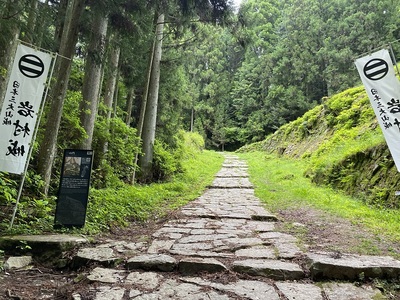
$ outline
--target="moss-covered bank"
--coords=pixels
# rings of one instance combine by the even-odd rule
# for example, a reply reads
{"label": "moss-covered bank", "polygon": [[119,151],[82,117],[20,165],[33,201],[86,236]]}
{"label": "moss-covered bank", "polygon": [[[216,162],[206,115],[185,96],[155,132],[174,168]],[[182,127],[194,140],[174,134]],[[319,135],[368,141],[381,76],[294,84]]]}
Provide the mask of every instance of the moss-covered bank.
{"label": "moss-covered bank", "polygon": [[264,141],[244,147],[239,151],[249,151],[256,150],[287,157],[306,160],[308,167],[304,174],[318,184],[328,185],[344,191],[350,195],[363,199],[366,203],[389,208],[400,208],[398,196],[395,196],[395,191],[400,190],[400,178],[366,94],[364,88],[360,86],[324,99],[322,104],[309,111],[298,119],[281,127],[273,134],[267,137]]}

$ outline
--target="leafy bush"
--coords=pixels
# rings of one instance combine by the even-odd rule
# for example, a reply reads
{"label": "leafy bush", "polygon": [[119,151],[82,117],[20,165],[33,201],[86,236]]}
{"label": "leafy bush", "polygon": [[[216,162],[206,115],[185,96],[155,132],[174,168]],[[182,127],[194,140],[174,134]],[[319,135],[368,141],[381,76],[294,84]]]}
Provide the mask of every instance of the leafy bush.
{"label": "leafy bush", "polygon": [[60,149],[73,148],[78,146],[87,137],[86,133],[84,129],[80,123],[80,116],[79,105],[82,100],[82,95],[80,91],[68,91],[66,97],[64,106],[63,111],[58,138],[58,148]]}
{"label": "leafy bush", "polygon": [[14,179],[15,175],[0,173],[0,231],[6,232],[27,232],[31,233],[40,232],[44,230],[48,230],[52,226],[55,207],[55,197],[44,197],[40,192],[43,182],[38,174],[31,170],[29,170],[26,174],[23,192],[19,202],[16,217],[14,224],[14,228],[10,231],[9,227],[15,205],[18,190],[20,182],[20,177],[18,180]]}
{"label": "leafy bush", "polygon": [[178,158],[173,154],[176,154],[180,151],[171,151],[168,146],[164,143],[160,141],[156,140],[154,145],[153,168],[153,179],[157,181],[161,181],[170,179],[175,173],[181,170],[181,166]]}
{"label": "leafy bush", "polygon": [[128,182],[132,176],[135,165],[135,157],[139,151],[139,140],[135,129],[127,125],[120,118],[113,118],[109,121],[104,117],[98,116],[95,129],[95,133],[93,143],[93,148],[95,151],[95,158],[92,185],[97,188],[117,187],[124,182]]}
{"label": "leafy bush", "polygon": [[15,198],[17,193],[17,181],[10,178],[10,176],[7,176],[6,173],[0,172],[0,205],[7,205],[11,203]]}
{"label": "leafy bush", "polygon": [[8,227],[11,217],[14,203],[17,195],[17,191],[18,183],[5,173],[0,172],[0,232]]}
{"label": "leafy bush", "polygon": [[154,147],[153,168],[153,178],[158,181],[169,180],[174,174],[183,172],[182,161],[195,156],[204,149],[205,143],[203,137],[197,133],[191,133],[180,131],[174,136],[174,148],[160,141],[156,140]]}

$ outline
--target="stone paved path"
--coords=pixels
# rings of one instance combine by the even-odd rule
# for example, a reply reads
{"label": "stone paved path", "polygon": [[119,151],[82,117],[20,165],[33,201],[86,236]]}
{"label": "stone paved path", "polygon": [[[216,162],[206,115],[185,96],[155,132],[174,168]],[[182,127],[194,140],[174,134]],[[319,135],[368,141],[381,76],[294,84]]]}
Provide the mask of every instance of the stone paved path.
{"label": "stone paved path", "polygon": [[76,264],[86,263],[89,267],[85,275],[88,281],[84,297],[80,291],[73,292],[73,300],[86,299],[107,300],[133,299],[137,300],[154,299],[198,300],[203,299],[223,300],[228,299],[295,300],[341,300],[386,299],[380,291],[367,285],[355,285],[351,283],[362,277],[399,279],[400,269],[400,262],[388,257],[373,257],[326,253],[310,253],[299,248],[295,237],[275,230],[276,217],[264,209],[259,199],[255,197],[253,188],[248,178],[246,164],[234,156],[226,155],[225,163],[209,189],[200,197],[183,208],[178,216],[153,233],[149,242],[141,242],[109,241],[96,247],[81,248],[75,259]]}
{"label": "stone paved path", "polygon": [[[246,164],[234,156],[226,156],[226,160],[210,188],[200,197],[183,208],[179,218],[170,221],[154,233],[150,243],[138,243],[110,242],[95,248],[81,249],[78,255],[80,259],[97,260],[105,265],[91,270],[87,277],[93,284],[93,292],[96,300],[125,299],[180,299],[184,300],[205,299],[281,299],[314,300],[385,299],[380,291],[366,286],[356,286],[350,283],[359,276],[383,277],[387,275],[399,277],[400,263],[388,257],[363,257],[348,255],[337,257],[328,253],[304,253],[297,245],[293,236],[275,231],[276,217],[263,208],[253,189],[248,177]],[[104,267],[127,253],[134,254],[125,262],[125,269]],[[331,279],[349,280],[349,282],[338,282]],[[77,292],[73,299],[81,299]],[[323,281],[314,284],[314,279]]]}

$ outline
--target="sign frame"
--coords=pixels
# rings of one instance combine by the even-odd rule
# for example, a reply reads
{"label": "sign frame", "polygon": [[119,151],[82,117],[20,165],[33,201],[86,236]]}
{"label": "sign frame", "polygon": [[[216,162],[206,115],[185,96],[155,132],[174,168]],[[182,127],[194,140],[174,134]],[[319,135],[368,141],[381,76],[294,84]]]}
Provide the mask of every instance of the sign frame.
{"label": "sign frame", "polygon": [[59,187],[57,198],[57,202],[54,223],[54,228],[57,229],[63,227],[74,228],[72,227],[80,228],[84,227],[86,216],[90,184],[91,174],[93,164],[94,150],[74,149],[65,149],[62,162]]}

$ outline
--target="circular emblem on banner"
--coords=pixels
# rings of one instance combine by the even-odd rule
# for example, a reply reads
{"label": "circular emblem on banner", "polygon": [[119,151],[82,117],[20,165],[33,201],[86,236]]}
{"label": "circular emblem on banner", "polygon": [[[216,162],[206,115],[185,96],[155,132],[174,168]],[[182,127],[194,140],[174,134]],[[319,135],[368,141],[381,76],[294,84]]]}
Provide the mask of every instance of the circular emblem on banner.
{"label": "circular emblem on banner", "polygon": [[35,78],[39,77],[43,74],[44,70],[44,65],[41,59],[38,57],[34,55],[28,54],[29,55],[24,55],[19,61],[18,67],[22,74],[30,78]]}
{"label": "circular emblem on banner", "polygon": [[382,59],[372,59],[365,65],[363,71],[364,71],[364,75],[369,79],[374,81],[379,80],[386,76],[389,70],[389,67],[386,61]]}

